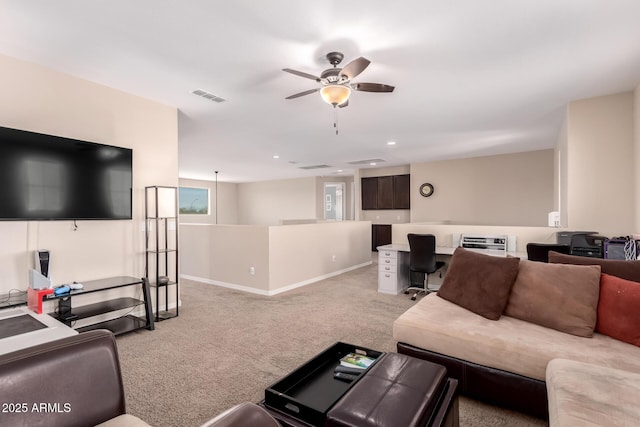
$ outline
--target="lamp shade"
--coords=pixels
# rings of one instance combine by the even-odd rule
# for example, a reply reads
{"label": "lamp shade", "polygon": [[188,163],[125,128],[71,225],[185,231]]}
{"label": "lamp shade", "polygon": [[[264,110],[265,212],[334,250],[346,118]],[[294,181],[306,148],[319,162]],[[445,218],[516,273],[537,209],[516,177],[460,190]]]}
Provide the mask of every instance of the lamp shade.
{"label": "lamp shade", "polygon": [[342,104],[346,102],[349,98],[351,90],[348,86],[342,85],[334,84],[322,87],[320,93],[324,101],[334,106],[334,107]]}

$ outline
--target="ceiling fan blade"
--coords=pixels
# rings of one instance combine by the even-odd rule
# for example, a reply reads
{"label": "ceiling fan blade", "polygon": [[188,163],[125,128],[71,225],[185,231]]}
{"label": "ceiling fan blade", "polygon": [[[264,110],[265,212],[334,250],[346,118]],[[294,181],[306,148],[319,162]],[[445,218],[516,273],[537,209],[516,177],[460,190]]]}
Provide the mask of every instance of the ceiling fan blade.
{"label": "ceiling fan blade", "polygon": [[359,57],[349,63],[341,70],[340,75],[346,76],[350,80],[358,75],[367,68],[370,63],[370,61],[363,57]]}
{"label": "ceiling fan blade", "polygon": [[317,92],[321,89],[319,88],[315,88],[317,89],[313,89],[305,91],[286,97],[285,99],[292,99],[300,97],[313,93]]}
{"label": "ceiling fan blade", "polygon": [[349,100],[348,100],[343,103],[337,106],[340,108],[343,108],[348,106],[349,104]]}
{"label": "ceiling fan blade", "polygon": [[281,71],[283,71],[302,77],[314,80],[318,82],[322,81],[321,80],[320,77],[315,76],[307,73],[291,69],[286,68]]}
{"label": "ceiling fan blade", "polygon": [[353,83],[351,85],[352,89],[359,91],[372,92],[392,92],[396,87],[388,85],[377,83]]}

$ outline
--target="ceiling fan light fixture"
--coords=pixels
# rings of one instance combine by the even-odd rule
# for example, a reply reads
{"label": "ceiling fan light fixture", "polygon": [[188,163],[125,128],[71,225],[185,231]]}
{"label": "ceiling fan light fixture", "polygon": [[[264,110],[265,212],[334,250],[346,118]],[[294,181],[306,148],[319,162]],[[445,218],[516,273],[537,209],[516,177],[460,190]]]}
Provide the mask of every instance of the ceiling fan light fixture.
{"label": "ceiling fan light fixture", "polygon": [[336,84],[331,84],[325,86],[321,88],[320,93],[324,101],[331,105],[335,107],[344,103],[350,98],[351,90],[348,86]]}

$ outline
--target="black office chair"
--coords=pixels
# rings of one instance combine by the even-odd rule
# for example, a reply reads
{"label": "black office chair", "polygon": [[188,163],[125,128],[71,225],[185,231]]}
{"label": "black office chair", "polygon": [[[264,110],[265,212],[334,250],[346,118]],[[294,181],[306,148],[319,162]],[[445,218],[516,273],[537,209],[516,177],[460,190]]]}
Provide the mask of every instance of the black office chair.
{"label": "black office chair", "polygon": [[[423,292],[427,294],[434,291],[428,288],[428,275],[435,272],[444,266],[446,263],[436,260],[436,239],[434,235],[430,234],[414,234],[412,233],[407,235],[410,248],[409,266],[410,274],[410,285],[405,291],[406,294],[413,290],[415,292],[411,299],[416,300],[417,295]],[[414,273],[419,273],[422,278],[422,286],[413,286],[413,279]]]}
{"label": "black office chair", "polygon": [[559,244],[535,243],[528,243],[526,247],[528,260],[533,261],[543,262],[548,263],[548,252],[553,251],[565,254],[570,254],[571,245]]}

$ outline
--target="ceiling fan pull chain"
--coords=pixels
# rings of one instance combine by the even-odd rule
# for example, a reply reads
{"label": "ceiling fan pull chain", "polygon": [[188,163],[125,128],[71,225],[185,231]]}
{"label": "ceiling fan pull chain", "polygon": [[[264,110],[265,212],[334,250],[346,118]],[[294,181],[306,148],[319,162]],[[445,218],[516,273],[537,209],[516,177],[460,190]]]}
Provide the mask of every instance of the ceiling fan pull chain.
{"label": "ceiling fan pull chain", "polygon": [[336,135],[338,135],[339,131],[338,130],[338,114],[337,110],[336,105],[333,106],[334,116],[334,127],[336,131]]}

